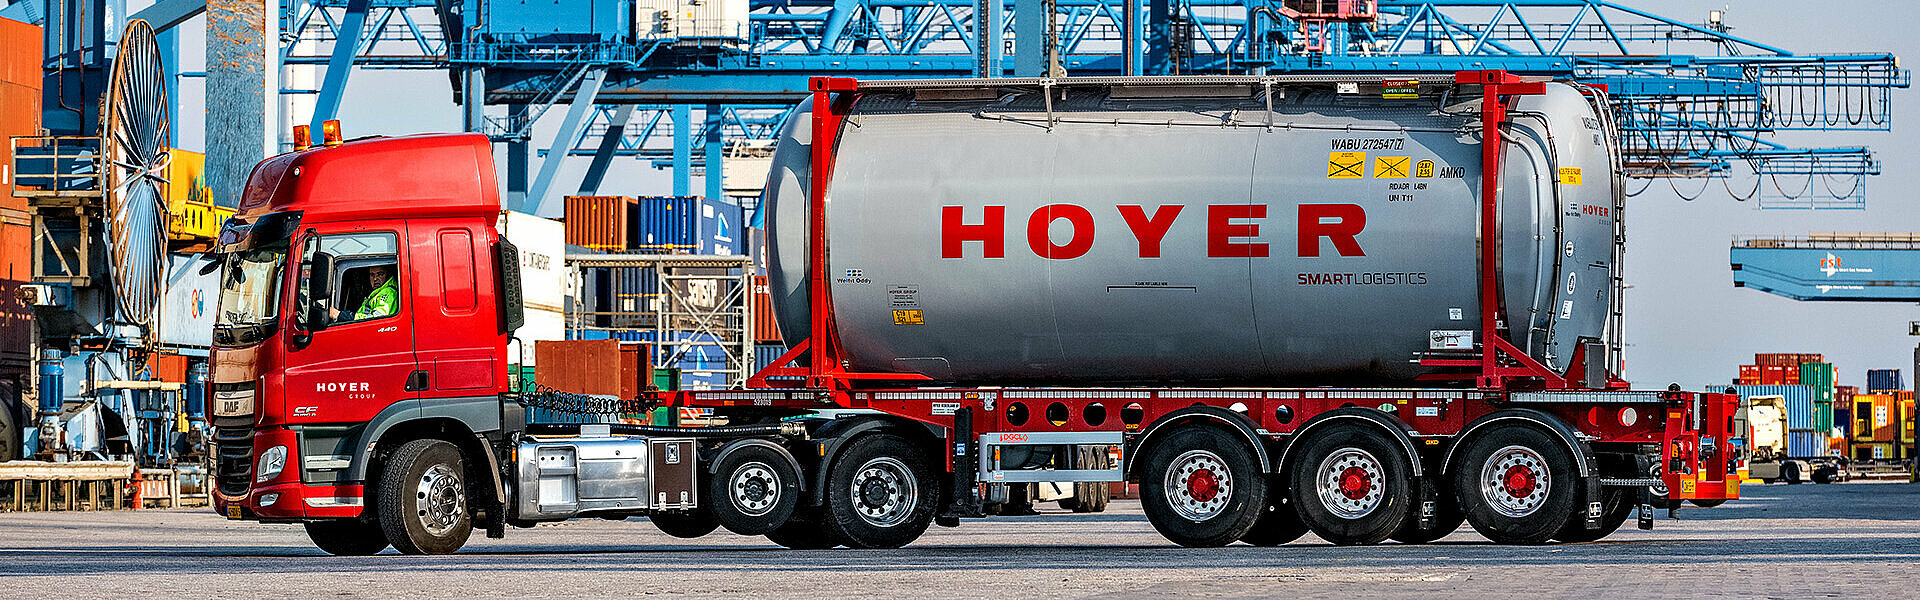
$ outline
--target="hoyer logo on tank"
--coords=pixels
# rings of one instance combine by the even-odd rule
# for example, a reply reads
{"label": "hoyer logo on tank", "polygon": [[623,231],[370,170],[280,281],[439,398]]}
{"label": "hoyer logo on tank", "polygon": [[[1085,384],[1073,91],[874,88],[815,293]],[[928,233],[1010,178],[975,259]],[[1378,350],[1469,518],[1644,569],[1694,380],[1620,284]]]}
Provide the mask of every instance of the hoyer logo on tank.
{"label": "hoyer logo on tank", "polygon": [[[1041,258],[1066,260],[1080,257],[1090,252],[1098,230],[1091,210],[1075,204],[1050,204],[1034,210],[1026,219],[1025,236],[1029,251]],[[1366,256],[1357,238],[1367,225],[1364,208],[1354,204],[1301,204],[1297,206],[1296,256],[1305,258],[1322,257],[1323,238],[1340,257]],[[941,257],[950,259],[967,258],[969,245],[977,246],[983,258],[1005,258],[1008,227],[1005,205],[988,205],[975,212],[963,206],[941,206]],[[1252,240],[1261,237],[1262,220],[1268,218],[1269,206],[1261,204],[1204,205],[1205,251],[1208,258],[1241,258],[1270,256],[1269,244]],[[1162,241],[1186,210],[1187,205],[1171,204],[1149,208],[1141,205],[1121,205],[1114,207],[1134,239],[1139,258],[1160,258],[1163,252]],[[1056,220],[1068,222],[1071,233],[1063,243],[1050,235]]]}

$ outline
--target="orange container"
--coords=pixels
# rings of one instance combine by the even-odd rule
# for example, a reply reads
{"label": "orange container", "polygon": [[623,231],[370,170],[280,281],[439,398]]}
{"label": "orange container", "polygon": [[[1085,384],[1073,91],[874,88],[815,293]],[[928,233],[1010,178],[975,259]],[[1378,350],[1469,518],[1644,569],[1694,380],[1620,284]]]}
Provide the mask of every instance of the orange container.
{"label": "orange container", "polygon": [[1741,365],[1739,368],[1739,376],[1738,380],[1740,385],[1760,385],[1762,377],[1761,373],[1762,367],[1758,365]]}
{"label": "orange container", "polygon": [[567,196],[565,200],[565,240],[567,244],[599,251],[625,251],[628,237],[628,206],[637,202],[633,198],[618,196]]}
{"label": "orange container", "polygon": [[782,339],[774,313],[767,276],[757,274],[753,279],[753,328],[755,343],[782,343]]}
{"label": "orange container", "polygon": [[618,340],[604,339],[600,340],[540,340],[535,342],[535,384],[563,392],[612,396],[623,399],[634,399],[651,384],[652,376],[649,345],[640,343],[623,343]]}
{"label": "orange container", "polygon": [[32,368],[31,344],[32,310],[18,297],[19,288],[31,280],[31,223],[24,198],[13,197],[14,178],[11,137],[40,135],[42,59],[41,27],[0,17],[0,54],[0,377],[29,374]]}
{"label": "orange container", "polygon": [[1900,408],[1898,400],[1895,396],[1887,394],[1860,394],[1853,397],[1853,418],[1852,440],[1861,443],[1890,443],[1900,439]]}

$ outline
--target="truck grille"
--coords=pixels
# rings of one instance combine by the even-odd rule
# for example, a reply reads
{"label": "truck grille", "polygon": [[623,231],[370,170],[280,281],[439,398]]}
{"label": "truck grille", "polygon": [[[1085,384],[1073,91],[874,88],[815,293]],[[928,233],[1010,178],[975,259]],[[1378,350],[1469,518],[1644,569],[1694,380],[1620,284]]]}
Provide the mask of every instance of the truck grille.
{"label": "truck grille", "polygon": [[241,496],[249,491],[252,480],[252,455],[254,431],[251,417],[215,418],[214,437],[217,486],[221,493],[231,496]]}

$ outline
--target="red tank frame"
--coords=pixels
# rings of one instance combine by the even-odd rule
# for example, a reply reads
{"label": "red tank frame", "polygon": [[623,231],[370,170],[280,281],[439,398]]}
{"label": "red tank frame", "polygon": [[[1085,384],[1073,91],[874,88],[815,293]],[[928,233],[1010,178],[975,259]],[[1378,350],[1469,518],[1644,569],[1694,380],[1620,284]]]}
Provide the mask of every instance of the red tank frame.
{"label": "red tank frame", "polygon": [[[920,374],[858,372],[847,369],[839,348],[827,277],[825,199],[833,170],[837,135],[860,90],[854,78],[814,77],[809,83],[813,101],[807,283],[812,334],[747,380],[747,390],[652,392],[646,395],[664,405],[706,408],[870,409],[954,431],[956,412],[968,408],[973,433],[1018,436],[1031,433],[1113,431],[1136,434],[1173,412],[1202,404],[1245,414],[1267,436],[1286,436],[1326,411],[1355,406],[1380,409],[1409,424],[1422,444],[1440,447],[1479,417],[1507,408],[1512,392],[1566,392],[1565,399],[1527,405],[1552,414],[1600,442],[1658,444],[1665,448],[1665,482],[1675,499],[1737,499],[1739,481],[1715,466],[1726,456],[1715,451],[1729,436],[1737,396],[1674,391],[1658,393],[1659,402],[1622,402],[1607,393],[1626,389],[1627,384],[1609,372],[1604,390],[1580,387],[1580,377],[1561,376],[1498,334],[1498,246],[1482,243],[1480,339],[1484,341],[1480,358],[1424,358],[1423,365],[1474,368],[1470,373],[1434,376],[1430,379],[1474,379],[1477,389],[1407,389],[1093,388],[1015,389],[914,388],[911,384],[931,380]],[[1502,123],[1512,97],[1545,93],[1545,83],[1498,70],[1457,72],[1454,83],[1483,86],[1482,123]],[[1496,125],[1483,128],[1481,239],[1495,239],[1500,130]],[[872,389],[875,382],[900,382],[901,388]],[[954,456],[945,452],[948,472],[952,472]],[[805,355],[803,366],[783,367]]]}

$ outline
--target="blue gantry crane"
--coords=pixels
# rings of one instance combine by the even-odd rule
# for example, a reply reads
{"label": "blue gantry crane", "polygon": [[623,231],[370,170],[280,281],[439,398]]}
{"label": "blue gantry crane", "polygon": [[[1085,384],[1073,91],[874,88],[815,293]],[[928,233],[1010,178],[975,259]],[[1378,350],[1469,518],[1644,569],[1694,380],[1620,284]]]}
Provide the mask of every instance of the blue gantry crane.
{"label": "blue gantry crane", "polygon": [[[1909,86],[1909,75],[1889,53],[1809,55],[1734,35],[1718,10],[1697,24],[1614,2],[1593,0],[565,0],[533,5],[503,0],[296,0],[282,3],[281,62],[327,67],[315,87],[284,92],[317,94],[313,119],[327,118],[346,89],[351,67],[445,69],[466,114],[466,129],[488,133],[506,146],[508,200],[528,211],[557,195],[558,160],[585,155],[594,161],[581,191],[590,191],[613,156],[638,156],[675,170],[674,193],[688,193],[694,172],[707,172],[707,195],[723,195],[718,173],[733,139],[751,140],[802,92],[806,77],[826,73],[868,78],[1324,72],[1382,74],[1491,69],[1572,78],[1609,87],[1626,138],[1626,170],[1644,183],[1688,179],[1723,182],[1730,195],[1771,208],[1858,208],[1866,201],[1864,179],[1881,168],[1867,147],[1799,148],[1773,140],[1775,132],[1805,130],[1885,131],[1891,128],[1891,91]],[[561,104],[569,105],[552,139],[532,140],[532,125]]]}
{"label": "blue gantry crane", "polygon": [[1835,233],[1829,232],[1800,237],[1747,237],[1735,239],[1729,253],[1734,285],[1771,293],[1798,301],[1920,302],[1920,233]]}

